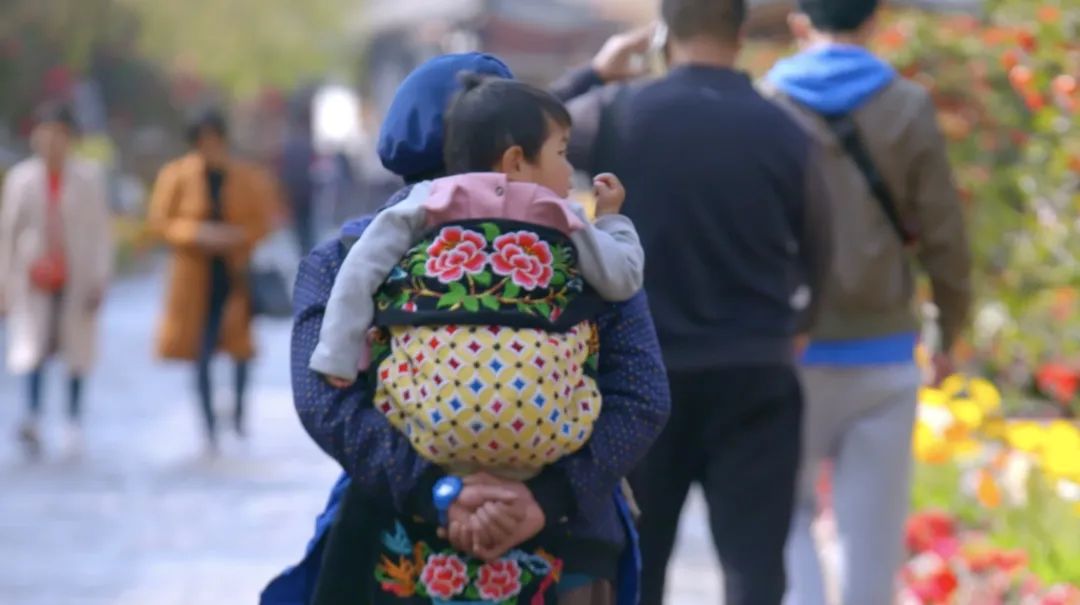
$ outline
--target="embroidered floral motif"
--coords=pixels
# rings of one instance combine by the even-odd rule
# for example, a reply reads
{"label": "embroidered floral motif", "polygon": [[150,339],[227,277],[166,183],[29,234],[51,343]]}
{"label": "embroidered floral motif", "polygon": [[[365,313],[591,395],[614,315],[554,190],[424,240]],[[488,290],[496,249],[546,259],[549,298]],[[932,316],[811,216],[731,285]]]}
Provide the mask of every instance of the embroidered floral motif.
{"label": "embroidered floral motif", "polygon": [[482,272],[486,266],[488,257],[484,250],[487,244],[484,236],[477,232],[450,225],[442,229],[436,239],[426,250],[428,258],[425,264],[426,276],[437,278],[441,283],[448,284],[458,281],[466,274],[474,275]]}
{"label": "embroidered floral motif", "polygon": [[487,563],[479,568],[477,579],[475,583],[481,597],[493,601],[500,602],[515,596],[521,591],[521,570],[516,560],[504,560]]}
{"label": "embroidered floral motif", "polygon": [[421,580],[429,596],[444,599],[448,599],[463,592],[468,582],[468,570],[464,562],[454,554],[440,554],[429,557],[421,573]]}
{"label": "embroidered floral motif", "polygon": [[384,549],[375,571],[375,577],[383,591],[410,603],[415,603],[417,599],[427,600],[436,605],[466,604],[471,605],[531,605],[544,603],[546,595],[561,578],[562,561],[541,549],[532,554],[516,549],[494,561],[483,562],[454,553],[446,543],[438,553],[425,541],[412,542],[402,524],[396,521],[394,532],[384,531],[381,541]]}
{"label": "embroidered floral motif", "polygon": [[446,226],[439,230],[431,240],[423,241],[413,247],[399,266],[394,269],[376,296],[379,309],[413,313],[432,311],[515,311],[554,322],[562,315],[572,298],[583,291],[584,283],[579,274],[573,245],[564,235],[547,231],[516,228],[504,234],[501,223],[488,221]]}
{"label": "embroidered floral motif", "polygon": [[548,287],[553,277],[553,255],[547,242],[540,240],[536,234],[525,231],[519,231],[498,237],[494,241],[495,252],[490,258],[492,269],[499,276],[509,276],[514,284],[528,290]]}

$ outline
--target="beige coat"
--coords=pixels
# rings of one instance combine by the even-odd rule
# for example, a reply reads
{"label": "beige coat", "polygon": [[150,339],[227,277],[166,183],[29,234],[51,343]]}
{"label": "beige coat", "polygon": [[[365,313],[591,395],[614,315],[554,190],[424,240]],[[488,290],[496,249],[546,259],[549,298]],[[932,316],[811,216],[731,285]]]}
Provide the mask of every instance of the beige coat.
{"label": "beige coat", "polygon": [[[158,332],[158,354],[167,360],[196,360],[205,328],[209,302],[212,255],[197,246],[196,239],[200,226],[210,218],[211,208],[206,179],[206,163],[196,154],[189,154],[165,166],[158,177],[152,196],[148,219],[151,229],[174,250],[164,309]],[[269,233],[279,206],[273,181],[265,171],[251,164],[234,161],[227,166],[222,198],[224,223],[240,228],[245,236],[245,244],[226,256],[231,282],[230,292],[225,305],[218,348],[240,361],[253,357],[254,351],[250,328],[251,316],[246,274],[251,254],[257,243]]]}
{"label": "beige coat", "polygon": [[[15,166],[5,179],[0,210],[0,282],[8,320],[7,365],[12,373],[23,373],[36,369],[49,355],[52,313],[51,295],[36,289],[30,281],[30,268],[42,255],[46,247],[47,185],[46,167],[42,160],[33,157]],[[64,228],[64,247],[67,263],[67,284],[60,308],[57,352],[75,373],[85,373],[91,369],[96,356],[97,309],[92,307],[94,299],[103,294],[112,273],[114,253],[104,173],[91,164],[70,160],[64,169],[61,196],[61,215]]]}

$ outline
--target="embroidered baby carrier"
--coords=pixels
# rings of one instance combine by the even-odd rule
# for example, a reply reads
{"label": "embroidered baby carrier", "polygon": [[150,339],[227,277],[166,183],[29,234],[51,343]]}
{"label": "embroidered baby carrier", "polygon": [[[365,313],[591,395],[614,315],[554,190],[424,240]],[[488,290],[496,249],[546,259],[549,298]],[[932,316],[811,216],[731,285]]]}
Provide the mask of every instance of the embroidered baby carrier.
{"label": "embroidered baby carrier", "polygon": [[599,339],[592,320],[605,304],[579,274],[576,249],[564,233],[544,226],[503,219],[460,221],[437,226],[401,260],[376,294],[375,324],[380,330],[373,348],[373,367],[377,373],[374,402],[396,428],[407,434],[418,453],[438,464],[465,472],[478,468],[494,469],[525,476],[583,446],[600,411],[600,398],[595,381]]}

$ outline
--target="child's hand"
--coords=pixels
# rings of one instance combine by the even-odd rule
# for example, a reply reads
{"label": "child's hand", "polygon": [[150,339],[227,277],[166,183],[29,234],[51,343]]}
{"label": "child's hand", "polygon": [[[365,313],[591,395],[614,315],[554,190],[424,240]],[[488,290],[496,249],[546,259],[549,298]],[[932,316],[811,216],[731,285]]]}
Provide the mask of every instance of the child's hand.
{"label": "child's hand", "polygon": [[332,386],[339,389],[343,389],[351,387],[355,382],[354,380],[350,380],[344,379],[338,377],[330,376],[325,376],[327,382]]}
{"label": "child's hand", "polygon": [[616,214],[620,213],[626,193],[621,181],[613,174],[607,172],[594,177],[594,196],[596,200],[596,212],[597,216]]}

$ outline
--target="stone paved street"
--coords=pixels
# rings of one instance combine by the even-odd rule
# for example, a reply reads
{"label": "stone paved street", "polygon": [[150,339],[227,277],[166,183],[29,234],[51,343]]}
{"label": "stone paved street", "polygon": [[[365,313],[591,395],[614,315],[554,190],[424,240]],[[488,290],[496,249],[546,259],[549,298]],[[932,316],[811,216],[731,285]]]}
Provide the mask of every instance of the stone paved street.
{"label": "stone paved street", "polygon": [[[161,290],[160,276],[152,275],[123,280],[113,289],[104,319],[102,362],[87,390],[85,453],[80,460],[65,460],[59,445],[63,403],[60,373],[51,373],[46,394],[47,448],[42,461],[29,464],[15,447],[11,437],[23,411],[23,383],[0,373],[0,605],[214,605],[252,603],[269,577],[299,557],[338,469],[305,435],[291,407],[287,370],[288,323],[264,322],[257,325],[262,354],[255,369],[251,397],[250,440],[246,443],[225,441],[223,458],[212,462],[203,460],[189,367],[159,364],[151,356],[153,325]],[[672,571],[672,603],[687,605],[718,603],[719,586],[700,500],[693,501],[683,525],[679,556]],[[227,367],[219,369],[222,408],[227,407]]]}

